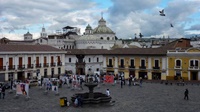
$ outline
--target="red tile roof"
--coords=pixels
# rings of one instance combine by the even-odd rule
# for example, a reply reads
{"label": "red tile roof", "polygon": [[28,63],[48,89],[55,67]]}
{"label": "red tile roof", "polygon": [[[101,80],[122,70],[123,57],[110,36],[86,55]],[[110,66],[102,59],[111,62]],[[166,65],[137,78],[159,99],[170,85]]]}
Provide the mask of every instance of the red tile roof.
{"label": "red tile roof", "polygon": [[19,45],[5,44],[0,44],[0,52],[46,52],[50,51],[49,52],[56,51],[60,52],[58,51],[64,51],[59,49],[58,49],[48,45]]}
{"label": "red tile roof", "polygon": [[178,39],[169,43],[166,45],[161,47],[161,48],[170,49],[174,48],[174,49],[178,47],[183,49],[184,48],[188,48],[192,47],[190,44],[190,39],[182,38],[180,39]]}
{"label": "red tile roof", "polygon": [[166,55],[167,51],[166,49],[156,48],[118,48],[113,50],[99,49],[73,49],[67,50],[67,54],[78,55],[82,55],[80,54],[85,55]]}
{"label": "red tile roof", "polygon": [[100,54],[98,55],[105,54],[109,51],[106,49],[68,49],[67,52],[67,54],[79,55],[83,54],[84,55],[97,55]]}

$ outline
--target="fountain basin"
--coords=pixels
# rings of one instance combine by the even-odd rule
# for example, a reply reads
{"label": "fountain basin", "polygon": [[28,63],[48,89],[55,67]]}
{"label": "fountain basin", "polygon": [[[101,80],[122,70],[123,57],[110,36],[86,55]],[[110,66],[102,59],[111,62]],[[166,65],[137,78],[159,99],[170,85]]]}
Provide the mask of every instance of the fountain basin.
{"label": "fountain basin", "polygon": [[74,102],[77,96],[78,98],[80,96],[82,98],[83,104],[94,104],[105,103],[109,103],[110,102],[112,98],[109,96],[108,96],[105,94],[98,92],[94,92],[93,94],[93,98],[90,98],[89,95],[91,93],[88,92],[84,93],[78,93],[74,94],[71,98],[71,101]]}

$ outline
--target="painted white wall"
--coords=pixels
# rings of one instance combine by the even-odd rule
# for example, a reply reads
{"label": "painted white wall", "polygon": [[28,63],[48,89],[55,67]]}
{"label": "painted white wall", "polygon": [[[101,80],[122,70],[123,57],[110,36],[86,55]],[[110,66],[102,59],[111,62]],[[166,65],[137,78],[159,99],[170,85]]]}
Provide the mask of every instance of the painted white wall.
{"label": "painted white wall", "polygon": [[[20,70],[18,70],[19,61],[19,57],[22,57],[22,64],[25,65],[25,69],[22,70],[25,74],[25,78],[27,78],[27,73],[33,73],[31,74],[35,76],[36,74],[36,70],[39,69],[40,71],[41,76],[44,76],[44,69],[43,66],[41,68],[37,68],[35,67],[36,63],[34,60],[36,60],[36,57],[39,57],[39,63],[43,64],[44,62],[43,58],[45,57],[43,56],[47,56],[48,60],[47,58],[47,63],[51,64],[50,60],[51,61],[49,57],[53,56],[54,58],[54,62],[57,63],[56,57],[59,56],[60,56],[61,62],[65,62],[65,58],[62,57],[65,57],[64,52],[63,53],[59,53],[55,52],[50,54],[51,53],[45,52],[47,53],[38,53],[40,52],[35,53],[27,52],[29,53],[21,52],[22,53],[17,52],[13,52],[11,53],[4,53],[6,54],[1,53],[0,56],[4,60],[3,62],[3,66],[6,66],[6,71],[0,71],[0,73],[5,73],[5,75],[7,75],[12,72],[12,73],[14,72],[18,73],[16,72],[22,71]],[[64,64],[62,66],[58,66],[52,67],[51,66],[47,67],[48,71],[47,75],[50,76],[51,76],[51,68],[54,68],[54,74],[58,74],[58,68],[61,68],[61,74],[64,74],[65,71]],[[15,70],[10,70],[8,69],[9,63],[9,58],[12,57],[13,59],[13,65],[15,65]],[[27,68],[28,62],[28,57],[31,57],[31,64],[35,65],[34,66],[34,68]],[[5,80],[8,80],[8,76],[5,76]],[[14,76],[15,79],[17,79],[17,76],[15,76],[16,74]],[[42,70],[43,72],[41,72]]]}

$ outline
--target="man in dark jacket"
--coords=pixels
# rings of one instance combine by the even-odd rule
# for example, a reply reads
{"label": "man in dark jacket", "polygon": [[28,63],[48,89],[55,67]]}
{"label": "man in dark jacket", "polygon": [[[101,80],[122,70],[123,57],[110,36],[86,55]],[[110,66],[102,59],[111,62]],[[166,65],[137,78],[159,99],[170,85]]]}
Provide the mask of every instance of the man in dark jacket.
{"label": "man in dark jacket", "polygon": [[188,96],[189,92],[187,88],[184,93],[185,97],[184,95],[184,99],[187,99],[188,101],[189,97]]}

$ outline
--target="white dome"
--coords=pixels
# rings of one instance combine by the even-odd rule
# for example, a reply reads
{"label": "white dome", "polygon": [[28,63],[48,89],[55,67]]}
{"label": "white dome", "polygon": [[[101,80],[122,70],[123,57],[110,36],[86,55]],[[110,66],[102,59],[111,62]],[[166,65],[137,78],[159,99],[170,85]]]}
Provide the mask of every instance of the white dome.
{"label": "white dome", "polygon": [[94,34],[114,34],[114,33],[110,28],[106,26],[106,22],[102,17],[99,21],[99,23],[98,27],[96,27],[93,31]]}

